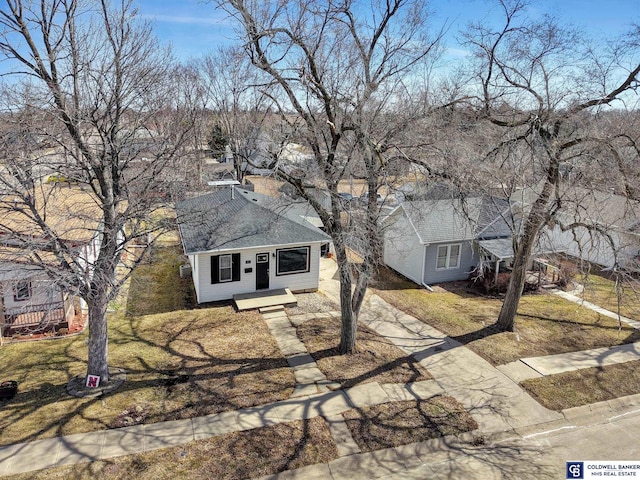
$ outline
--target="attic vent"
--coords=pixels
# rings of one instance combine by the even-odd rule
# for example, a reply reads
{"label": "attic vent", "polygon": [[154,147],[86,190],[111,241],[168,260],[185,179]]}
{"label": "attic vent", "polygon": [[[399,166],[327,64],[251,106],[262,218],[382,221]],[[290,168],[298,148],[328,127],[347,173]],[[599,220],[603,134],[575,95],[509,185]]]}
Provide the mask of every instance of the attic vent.
{"label": "attic vent", "polygon": [[258,200],[254,198],[255,199],[251,199],[255,202],[259,201]]}

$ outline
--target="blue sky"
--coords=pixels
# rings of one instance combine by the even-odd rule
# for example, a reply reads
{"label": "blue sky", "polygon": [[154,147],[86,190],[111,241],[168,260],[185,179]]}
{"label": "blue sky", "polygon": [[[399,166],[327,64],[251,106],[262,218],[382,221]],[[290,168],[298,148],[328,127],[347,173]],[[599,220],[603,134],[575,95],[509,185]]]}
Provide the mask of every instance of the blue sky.
{"label": "blue sky", "polygon": [[[223,12],[216,11],[213,5],[199,0],[137,0],[140,15],[155,22],[156,35],[164,42],[170,42],[173,46],[175,53],[181,58],[195,57],[212,50],[217,46],[234,41],[234,32],[229,20]],[[530,10],[532,14],[551,13],[595,36],[606,35],[616,35],[626,31],[632,22],[640,23],[640,0],[532,0]],[[457,51],[454,36],[460,28],[469,22],[484,18],[492,19],[498,11],[496,3],[489,0],[433,0],[430,4],[434,12],[433,23],[435,29],[446,22],[451,25],[447,39],[447,44],[453,54]]]}

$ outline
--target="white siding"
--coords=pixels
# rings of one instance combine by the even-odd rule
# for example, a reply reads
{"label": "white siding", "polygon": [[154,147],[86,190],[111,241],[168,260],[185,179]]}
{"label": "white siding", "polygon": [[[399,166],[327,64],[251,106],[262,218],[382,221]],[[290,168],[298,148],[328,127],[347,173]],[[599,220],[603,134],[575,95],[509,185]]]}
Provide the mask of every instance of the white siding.
{"label": "white siding", "polygon": [[421,244],[415,231],[402,209],[398,209],[385,223],[385,228],[383,233],[384,241],[383,259],[385,264],[418,284],[422,284],[422,267],[424,251],[425,247]]}
{"label": "white siding", "polygon": [[198,303],[203,303],[200,301],[199,280],[199,261],[198,256],[192,255],[187,256],[192,269],[192,277],[194,284],[195,289]]}
{"label": "white siding", "polygon": [[89,243],[80,248],[80,255],[78,259],[79,264],[88,272],[90,279],[93,275],[93,270],[95,262],[98,256],[101,244],[101,234],[97,231]]}
{"label": "white siding", "polygon": [[569,231],[563,232],[559,227],[555,227],[550,233],[548,229],[542,237],[541,244],[544,249],[567,253],[578,258],[607,267],[611,267],[615,264],[616,255],[619,264],[624,266],[627,262],[640,253],[640,240],[632,235],[626,235],[610,230],[609,234],[615,245],[615,250],[605,236],[594,232],[590,232],[584,228],[577,228],[575,232]]}
{"label": "white siding", "polygon": [[[228,251],[223,253],[240,253],[240,281],[211,284],[211,257],[219,254],[199,254],[190,259],[193,268],[192,272],[197,295],[198,303],[202,303],[230,299],[236,294],[256,292],[256,253],[268,253],[270,265],[269,272],[269,290],[287,288],[295,292],[304,290],[317,289],[319,284],[319,271],[320,249],[321,243],[310,244],[305,244],[278,246],[271,246],[264,248],[256,248],[234,251]],[[276,276],[276,250],[282,248],[301,247],[310,245],[310,271],[304,273]],[[251,269],[251,273],[245,273],[245,269]]]}

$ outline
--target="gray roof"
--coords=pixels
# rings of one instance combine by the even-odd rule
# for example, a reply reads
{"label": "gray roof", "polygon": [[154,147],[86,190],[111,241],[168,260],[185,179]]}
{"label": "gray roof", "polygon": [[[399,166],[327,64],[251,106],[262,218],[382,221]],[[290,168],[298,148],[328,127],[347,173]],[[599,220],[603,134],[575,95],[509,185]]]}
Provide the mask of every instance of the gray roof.
{"label": "gray roof", "polygon": [[[479,240],[478,245],[484,250],[501,260],[502,260],[514,257],[513,243],[512,238],[495,238],[497,239],[485,240]],[[559,253],[564,251],[553,247],[546,247],[539,244],[534,247],[533,252],[536,255]]]}
{"label": "gray roof", "polygon": [[483,240],[479,240],[478,243],[480,247],[486,251],[499,259],[503,259],[510,258],[514,256],[513,243],[511,238],[497,238],[499,239]]}
{"label": "gray roof", "polygon": [[502,215],[509,209],[506,201],[489,197],[477,197],[464,199],[449,199],[403,202],[389,218],[391,222],[398,212],[404,212],[414,228],[422,244],[438,243],[450,241],[471,240],[477,238],[490,238],[510,236],[511,230],[508,223]]}
{"label": "gray roof", "polygon": [[218,188],[215,192],[180,202],[176,205],[178,224],[185,253],[190,254],[212,251],[238,249],[276,245],[283,245],[329,241],[330,237],[304,219],[303,216],[313,217],[311,207],[294,203],[288,203],[239,188]]}

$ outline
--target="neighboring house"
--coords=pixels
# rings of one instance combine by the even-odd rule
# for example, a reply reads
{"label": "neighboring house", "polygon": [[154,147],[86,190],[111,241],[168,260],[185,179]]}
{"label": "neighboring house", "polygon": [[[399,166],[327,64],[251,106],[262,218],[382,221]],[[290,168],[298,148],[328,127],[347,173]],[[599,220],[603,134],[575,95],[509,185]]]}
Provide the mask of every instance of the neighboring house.
{"label": "neighboring house", "polygon": [[[76,314],[87,307],[82,300],[65,291],[60,282],[53,280],[51,275],[59,262],[48,249],[46,236],[42,227],[33,222],[33,212],[15,196],[6,195],[0,197],[0,324],[3,334],[20,329],[28,329],[32,331],[43,331],[58,327],[69,327]],[[77,271],[90,277],[92,264],[97,257],[100,246],[99,223],[94,219],[99,218],[96,204],[89,195],[78,188],[58,185],[43,185],[37,188],[35,203],[38,214],[44,221],[47,229],[71,247],[72,257],[65,260],[76,263]]]}
{"label": "neighboring house", "polygon": [[511,252],[511,229],[508,220],[509,207],[506,201],[488,197],[474,197],[463,200],[451,198],[403,202],[382,221],[384,245],[383,256],[385,264],[416,283],[420,285],[467,279],[482,262],[495,262],[498,267],[505,258],[500,256],[506,248]]}
{"label": "neighboring house", "polygon": [[[547,250],[564,252],[577,258],[608,268],[617,266],[637,271],[640,269],[640,203],[630,200],[623,196],[576,187],[566,189],[561,198],[562,210],[556,214],[556,225],[543,231],[539,241]],[[512,203],[519,204],[526,210],[536,196],[532,188],[518,192],[512,196]],[[571,224],[575,227],[568,229]]]}
{"label": "neighboring house", "polygon": [[177,203],[177,220],[184,250],[190,262],[198,303],[231,299],[234,295],[265,290],[288,288],[292,291],[308,291],[317,289],[319,282],[319,263],[322,247],[330,242],[330,237],[320,230],[319,219],[307,204],[286,202],[237,187],[221,187],[214,192]]}
{"label": "neighboring house", "polygon": [[213,181],[228,181],[237,180],[236,176],[236,172],[233,163],[216,163],[208,162],[203,165],[203,175],[204,179],[208,182]]}
{"label": "neighboring house", "polygon": [[[533,187],[515,193],[509,201],[486,197],[466,198],[465,202],[454,198],[434,198],[429,200],[404,202],[382,221],[384,241],[384,263],[418,284],[427,285],[433,283],[466,279],[481,266],[496,272],[508,269],[513,259],[513,233],[519,230],[516,219],[523,216],[537,196]],[[554,215],[555,225],[546,227],[541,232],[533,256],[561,253],[608,268],[618,266],[634,271],[640,270],[640,203],[631,201],[622,196],[574,187],[564,192],[560,199],[562,209]]]}
{"label": "neighboring house", "polygon": [[[74,297],[61,289],[46,274],[42,268],[33,264],[34,259],[30,258],[29,254],[18,249],[5,247],[0,250],[0,325],[3,335],[22,329],[38,332],[57,328],[70,328],[75,316]],[[41,259],[44,252],[38,252]]]}

